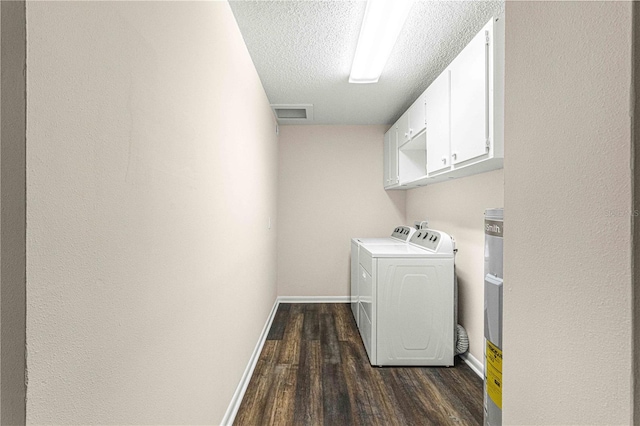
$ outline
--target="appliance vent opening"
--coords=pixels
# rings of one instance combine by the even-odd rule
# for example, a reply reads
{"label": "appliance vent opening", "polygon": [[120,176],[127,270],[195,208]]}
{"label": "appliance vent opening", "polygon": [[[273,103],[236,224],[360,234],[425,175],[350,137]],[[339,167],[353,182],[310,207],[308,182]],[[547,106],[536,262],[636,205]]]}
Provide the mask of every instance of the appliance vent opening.
{"label": "appliance vent opening", "polygon": [[271,106],[279,123],[287,124],[288,123],[294,123],[311,122],[313,119],[313,105],[309,104],[272,104]]}

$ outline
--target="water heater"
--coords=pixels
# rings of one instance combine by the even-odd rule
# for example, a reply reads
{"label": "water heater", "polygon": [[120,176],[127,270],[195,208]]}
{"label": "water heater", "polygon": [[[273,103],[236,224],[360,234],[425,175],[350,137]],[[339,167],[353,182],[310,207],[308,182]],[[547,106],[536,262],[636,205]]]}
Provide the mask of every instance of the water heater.
{"label": "water heater", "polygon": [[502,425],[502,322],[503,300],[503,245],[504,213],[502,208],[485,210],[484,286],[484,332],[485,338],[484,375],[484,426],[497,426]]}

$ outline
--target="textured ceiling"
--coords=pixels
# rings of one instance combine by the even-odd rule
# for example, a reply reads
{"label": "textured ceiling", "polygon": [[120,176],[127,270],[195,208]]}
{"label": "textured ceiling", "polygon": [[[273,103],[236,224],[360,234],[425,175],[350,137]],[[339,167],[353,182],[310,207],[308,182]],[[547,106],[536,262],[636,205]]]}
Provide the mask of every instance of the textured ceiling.
{"label": "textured ceiling", "polygon": [[366,5],[365,1],[320,1],[316,0],[254,1],[233,0],[229,2],[271,104],[313,104],[315,119],[308,124],[392,124],[445,68],[491,17],[501,14],[504,9],[504,1],[416,1],[378,83],[372,84],[348,84],[348,77]]}

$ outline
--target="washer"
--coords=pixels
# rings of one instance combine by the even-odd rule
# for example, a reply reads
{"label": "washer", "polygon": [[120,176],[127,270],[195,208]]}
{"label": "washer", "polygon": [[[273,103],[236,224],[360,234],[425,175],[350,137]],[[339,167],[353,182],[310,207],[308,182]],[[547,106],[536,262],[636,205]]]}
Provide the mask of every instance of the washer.
{"label": "washer", "polygon": [[358,303],[359,298],[358,283],[359,252],[361,245],[365,244],[370,245],[395,245],[399,244],[406,245],[410,238],[417,230],[408,226],[397,226],[392,232],[391,237],[373,238],[352,238],[351,243],[351,287],[350,300],[351,308],[356,324],[359,324]]}
{"label": "washer", "polygon": [[424,229],[415,232],[407,244],[363,244],[359,247],[358,264],[358,327],[371,364],[377,366],[395,365],[418,366],[450,366],[454,365],[455,345],[455,293],[454,270],[454,240],[447,234],[438,230]]}

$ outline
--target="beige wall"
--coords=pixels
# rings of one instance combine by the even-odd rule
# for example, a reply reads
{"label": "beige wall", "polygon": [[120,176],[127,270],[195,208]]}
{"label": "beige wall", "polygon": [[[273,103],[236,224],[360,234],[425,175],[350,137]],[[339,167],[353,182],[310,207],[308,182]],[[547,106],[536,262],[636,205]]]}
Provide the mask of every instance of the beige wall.
{"label": "beige wall", "polygon": [[[376,237],[390,234],[394,227],[405,222],[405,191],[384,191],[382,172],[383,135],[388,126],[281,126],[279,144],[278,223],[278,295],[283,296],[348,296],[350,291],[349,255],[351,237]],[[303,233],[308,240],[300,238]]]}
{"label": "beige wall", "polygon": [[631,424],[631,305],[631,177],[630,164],[631,2],[506,2],[505,209],[504,379],[504,424]]}
{"label": "beige wall", "polygon": [[469,335],[470,352],[478,361],[483,362],[484,326],[484,213],[487,208],[503,207],[504,201],[503,193],[504,185],[503,170],[490,172],[423,187],[407,191],[407,222],[411,224],[415,221],[428,219],[430,228],[441,230],[450,234],[455,238],[458,252],[455,258],[459,289],[458,323],[464,326]]}
{"label": "beige wall", "polygon": [[0,168],[1,172],[0,185],[2,207],[0,217],[0,268],[1,272],[0,291],[0,384],[0,423],[10,425],[23,424],[25,420],[25,297],[25,242],[25,83],[24,68],[26,51],[25,38],[25,1],[2,1],[0,5],[1,34],[0,39],[0,58],[2,65],[2,76],[0,82],[1,93]]}
{"label": "beige wall", "polygon": [[27,218],[27,263],[28,423],[43,424],[219,424],[276,298],[276,228],[267,229],[270,216],[276,224],[277,146],[274,122],[268,102],[227,2],[29,2],[27,6],[28,37]]}

